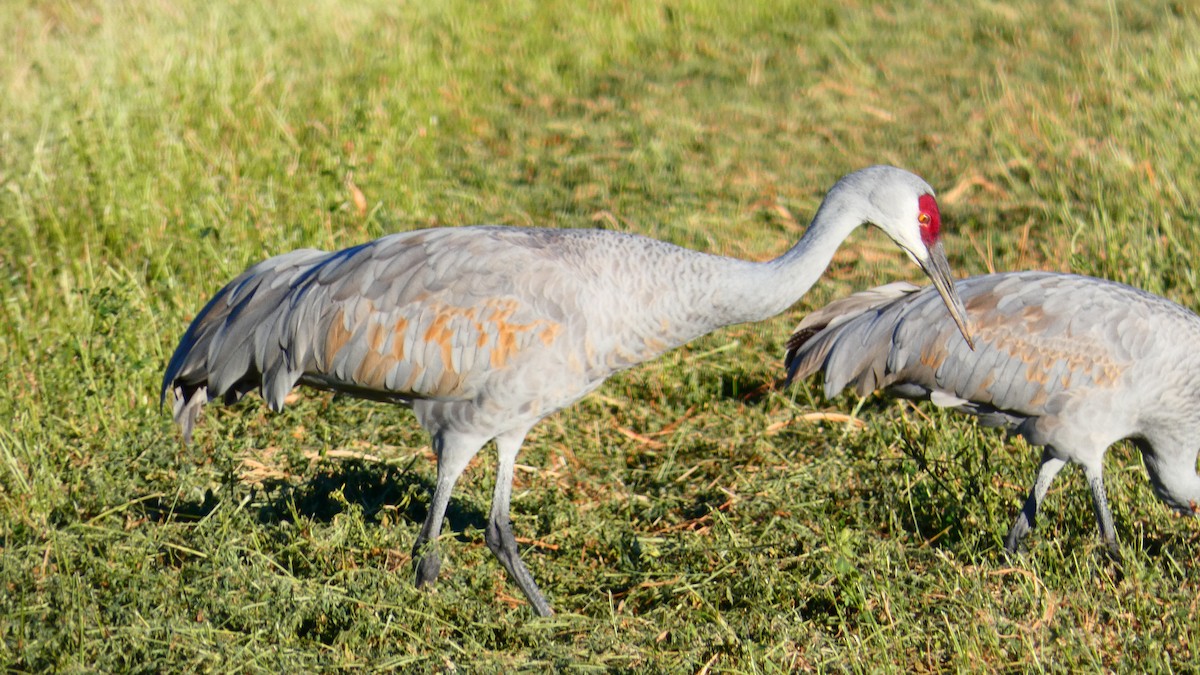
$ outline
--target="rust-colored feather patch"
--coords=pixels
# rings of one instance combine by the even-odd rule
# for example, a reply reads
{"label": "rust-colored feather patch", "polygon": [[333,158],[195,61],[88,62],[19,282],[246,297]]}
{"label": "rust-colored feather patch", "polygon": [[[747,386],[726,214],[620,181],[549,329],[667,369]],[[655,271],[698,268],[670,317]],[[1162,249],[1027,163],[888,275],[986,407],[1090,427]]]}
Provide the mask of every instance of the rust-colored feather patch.
{"label": "rust-colored feather patch", "polygon": [[407,318],[401,317],[396,320],[393,327],[392,336],[391,357],[397,362],[403,361],[405,355],[404,344],[409,322]]}
{"label": "rust-colored feather patch", "polygon": [[1098,387],[1110,387],[1115,385],[1129,364],[1116,363],[1104,349],[1090,349],[1087,344],[1067,336],[1057,339],[1031,341],[1028,336],[1042,334],[1038,327],[1048,319],[1042,308],[1030,307],[1022,311],[1020,324],[989,322],[985,320],[974,324],[979,343],[985,343],[1026,365],[1024,376],[1027,381],[1040,387],[1047,387],[1056,364],[1061,360],[1066,366],[1057,383],[1063,389],[1070,388],[1073,377],[1086,376]]}
{"label": "rust-colored feather patch", "polygon": [[339,310],[332,320],[327,331],[324,349],[324,362],[320,364],[322,369],[328,369],[336,356],[351,338],[352,334],[345,326],[345,315],[343,311]]}

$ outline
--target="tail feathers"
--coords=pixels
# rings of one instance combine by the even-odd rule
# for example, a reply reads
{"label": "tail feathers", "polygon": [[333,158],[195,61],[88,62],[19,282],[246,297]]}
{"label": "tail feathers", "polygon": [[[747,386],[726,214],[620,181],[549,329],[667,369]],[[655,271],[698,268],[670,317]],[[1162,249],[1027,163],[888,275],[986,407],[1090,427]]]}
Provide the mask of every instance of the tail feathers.
{"label": "tail feathers", "polygon": [[806,342],[819,333],[828,328],[833,328],[881,306],[920,290],[920,287],[908,282],[900,281],[862,291],[835,301],[807,315],[797,326],[786,345],[788,351],[785,357],[785,366],[790,366],[793,358]]}
{"label": "tail feathers", "polygon": [[312,250],[299,250],[259,263],[225,286],[198,314],[183,336],[168,365],[163,379],[160,401],[165,402],[168,389],[173,397],[174,418],[188,442],[203,403],[219,397],[228,402],[236,401],[248,392],[258,388],[272,409],[281,409],[285,397],[302,375],[303,367],[288,353],[289,338],[277,330],[290,308],[289,296],[304,279],[328,254]]}
{"label": "tail feathers", "polygon": [[785,362],[788,371],[787,382],[809,377],[819,370],[824,370],[826,397],[833,397],[852,382],[860,396],[869,393],[884,384],[894,322],[880,320],[894,301],[910,296],[921,288],[907,282],[896,282],[854,294],[836,301],[806,316],[800,323],[788,341]]}

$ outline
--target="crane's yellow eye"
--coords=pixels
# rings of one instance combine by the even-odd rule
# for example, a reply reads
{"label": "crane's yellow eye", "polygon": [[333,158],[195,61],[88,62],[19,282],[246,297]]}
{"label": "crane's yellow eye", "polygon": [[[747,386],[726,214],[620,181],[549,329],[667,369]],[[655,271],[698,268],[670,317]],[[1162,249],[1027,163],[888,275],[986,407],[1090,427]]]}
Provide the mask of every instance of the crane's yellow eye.
{"label": "crane's yellow eye", "polygon": [[921,213],[918,217],[918,222],[922,225],[928,225],[931,220],[929,215],[925,213]]}

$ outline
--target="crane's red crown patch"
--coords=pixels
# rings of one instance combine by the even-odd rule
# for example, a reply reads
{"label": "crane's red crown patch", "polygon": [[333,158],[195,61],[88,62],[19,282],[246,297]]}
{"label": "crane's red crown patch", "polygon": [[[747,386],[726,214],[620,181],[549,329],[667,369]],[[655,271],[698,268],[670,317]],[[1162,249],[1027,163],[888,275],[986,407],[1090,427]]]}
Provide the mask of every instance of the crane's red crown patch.
{"label": "crane's red crown patch", "polygon": [[919,206],[920,214],[918,218],[920,225],[920,230],[922,241],[927,247],[933,246],[939,240],[941,220],[937,202],[932,194],[922,194],[919,199]]}

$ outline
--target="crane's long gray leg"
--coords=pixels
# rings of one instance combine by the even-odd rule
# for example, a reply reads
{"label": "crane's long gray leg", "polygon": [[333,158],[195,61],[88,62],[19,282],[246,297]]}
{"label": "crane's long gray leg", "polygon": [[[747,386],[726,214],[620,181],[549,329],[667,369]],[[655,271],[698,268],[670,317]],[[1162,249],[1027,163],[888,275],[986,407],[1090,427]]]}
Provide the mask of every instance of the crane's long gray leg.
{"label": "crane's long gray leg", "polygon": [[1101,538],[1107,549],[1108,553],[1113,560],[1120,562],[1122,558],[1117,541],[1114,522],[1108,502],[1103,478],[1102,454],[1101,459],[1094,465],[1085,465],[1084,470],[1093,496],[1093,507]]}
{"label": "crane's long gray leg", "polygon": [[453,488],[470,460],[476,455],[487,439],[443,432],[433,434],[433,448],[438,458],[436,483],[427,515],[413,548],[413,558],[417,587],[431,585],[436,581],[440,568],[440,558],[437,548],[437,540]]}
{"label": "crane's long gray leg", "polygon": [[544,617],[552,615],[553,611],[521,559],[512,530],[509,509],[515,460],[524,440],[527,429],[495,438],[498,452],[498,466],[493,499],[488,524],[485,533],[485,540],[489,548],[500,561],[538,614]]}
{"label": "crane's long gray leg", "polygon": [[1053,480],[1066,464],[1066,460],[1055,457],[1051,448],[1047,447],[1044,450],[1036,479],[1024,505],[1006,536],[1005,547],[1010,553],[1015,553],[1021,541],[1030,531],[1034,523],[1041,504]]}

